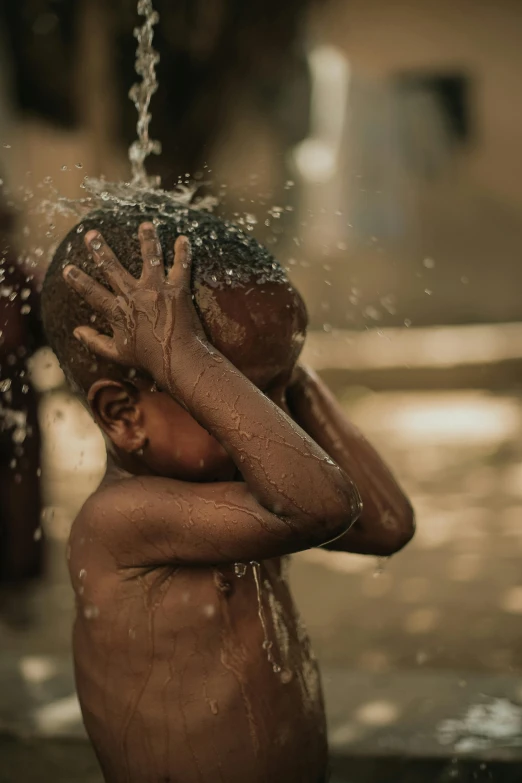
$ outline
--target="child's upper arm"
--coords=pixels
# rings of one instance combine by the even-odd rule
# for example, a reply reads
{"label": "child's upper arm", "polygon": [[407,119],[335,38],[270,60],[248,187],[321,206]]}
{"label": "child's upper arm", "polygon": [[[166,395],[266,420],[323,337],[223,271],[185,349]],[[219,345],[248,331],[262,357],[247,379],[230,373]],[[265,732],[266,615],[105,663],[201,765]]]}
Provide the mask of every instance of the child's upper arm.
{"label": "child's upper arm", "polygon": [[[256,501],[245,483],[239,482],[196,484],[155,477],[136,477],[109,485],[92,498],[84,512],[96,520],[95,526],[101,541],[111,553],[119,566],[126,567],[179,563],[207,565],[269,559],[323,544],[340,533],[318,528],[317,525],[299,525],[266,509]],[[351,519],[345,524],[348,529]]]}

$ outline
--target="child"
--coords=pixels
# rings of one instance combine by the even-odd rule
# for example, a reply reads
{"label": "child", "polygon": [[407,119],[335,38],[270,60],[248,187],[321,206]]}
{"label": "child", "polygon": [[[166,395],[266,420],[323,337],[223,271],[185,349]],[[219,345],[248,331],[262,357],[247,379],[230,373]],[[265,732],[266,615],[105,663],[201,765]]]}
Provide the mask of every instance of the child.
{"label": "child", "polygon": [[327,778],[327,741],[319,674],[305,631],[299,622],[286,579],[284,558],[293,552],[324,545],[344,551],[388,555],[404,546],[414,533],[411,506],[375,452],[345,420],[335,402],[314,374],[296,366],[308,324],[303,302],[273,258],[249,236],[207,214],[183,208],[167,219],[131,210],[94,213],[62,242],[49,269],[42,296],[46,332],[70,381],[86,400],[108,443],[108,470],[100,489],[86,502],[71,531],[69,555],[71,576],[77,599],[74,646],[77,686],[85,723],[108,783],[269,783],[323,783]]}

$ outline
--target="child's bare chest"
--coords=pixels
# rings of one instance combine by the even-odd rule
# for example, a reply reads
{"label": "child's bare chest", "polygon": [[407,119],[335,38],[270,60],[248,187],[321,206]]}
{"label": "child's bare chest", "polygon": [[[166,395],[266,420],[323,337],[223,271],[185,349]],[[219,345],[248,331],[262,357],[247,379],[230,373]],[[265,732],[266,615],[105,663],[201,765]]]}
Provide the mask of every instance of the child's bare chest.
{"label": "child's bare chest", "polygon": [[[79,697],[87,717],[87,728],[99,750],[112,756],[115,747],[128,742],[119,735],[128,732],[130,746],[138,748],[143,733],[132,734],[136,723],[159,745],[155,753],[162,759],[169,749],[178,764],[185,742],[175,743],[189,731],[195,744],[208,747],[208,720],[212,721],[213,735],[223,735],[217,749],[237,740],[236,752],[251,745],[264,758],[277,741],[285,757],[290,748],[301,746],[303,735],[312,741],[311,760],[322,757],[324,741],[324,713],[318,672],[305,632],[300,625],[280,561],[271,561],[261,564],[235,565],[212,569],[170,568],[150,569],[113,583],[97,597],[98,611],[95,617],[86,617],[80,602],[74,644]],[[90,605],[93,599],[86,578],[84,594],[77,599]],[[102,704],[110,705],[110,709],[99,711]]]}

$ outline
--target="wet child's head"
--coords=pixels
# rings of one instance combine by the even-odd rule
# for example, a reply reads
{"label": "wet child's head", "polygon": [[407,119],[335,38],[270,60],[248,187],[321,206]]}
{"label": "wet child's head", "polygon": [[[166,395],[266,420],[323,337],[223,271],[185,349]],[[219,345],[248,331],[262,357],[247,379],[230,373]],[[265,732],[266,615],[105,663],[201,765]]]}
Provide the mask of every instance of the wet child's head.
{"label": "wet child's head", "polygon": [[103,279],[84,242],[86,233],[94,229],[100,232],[123,266],[137,279],[141,275],[142,261],[138,230],[143,222],[152,221],[156,224],[168,271],[173,262],[174,245],[178,236],[185,235],[191,240],[193,255],[192,289],[201,321],[210,342],[260,389],[280,404],[305,339],[307,316],[302,299],[289,282],[283,269],[265,248],[235,225],[223,221],[206,212],[183,207],[167,217],[131,208],[114,210],[101,210],[92,213],[70,232],[58,248],[47,273],[42,294],[43,320],[48,339],[72,388],[88,401],[96,420],[131,471],[148,470],[163,475],[194,480],[213,480],[230,478],[234,469],[223,449],[184,409],[167,395],[153,389],[152,380],[135,368],[112,364],[91,354],[74,336],[74,328],[92,324],[99,332],[111,334],[106,324],[65,282],[62,270],[68,265],[75,265],[103,284]]}

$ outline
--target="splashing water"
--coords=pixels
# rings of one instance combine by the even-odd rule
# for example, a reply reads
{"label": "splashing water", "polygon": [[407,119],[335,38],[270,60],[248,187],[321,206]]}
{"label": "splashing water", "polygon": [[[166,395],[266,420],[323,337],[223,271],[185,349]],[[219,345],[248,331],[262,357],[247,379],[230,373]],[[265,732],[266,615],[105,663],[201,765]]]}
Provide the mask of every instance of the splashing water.
{"label": "splashing water", "polygon": [[134,103],[138,112],[138,119],[137,126],[138,140],[133,143],[129,150],[129,158],[131,163],[133,179],[131,184],[138,188],[159,187],[161,180],[157,177],[148,177],[146,172],[145,161],[152,154],[161,155],[161,143],[150,138],[149,131],[151,119],[151,114],[149,110],[152,97],[158,90],[158,83],[156,75],[156,67],[160,59],[158,52],[153,48],[154,28],[159,22],[159,14],[153,9],[152,0],[138,0],[138,14],[145,17],[144,25],[135,29],[134,34],[138,42],[136,57],[136,73],[143,78],[139,83],[134,84],[130,91],[129,96]]}
{"label": "splashing water", "polygon": [[0,431],[13,429],[12,438],[14,443],[19,445],[23,443],[27,436],[27,416],[25,412],[7,408],[0,404]]}
{"label": "splashing water", "polygon": [[118,209],[128,207],[135,207],[144,212],[154,211],[159,218],[172,216],[181,207],[189,207],[195,210],[211,211],[217,205],[217,199],[211,196],[199,197],[197,193],[199,186],[178,185],[175,190],[168,191],[158,188],[151,188],[150,184],[143,187],[124,182],[114,183],[101,178],[85,177],[81,186],[88,194],[85,198],[71,199],[57,195],[57,191],[52,191],[51,198],[40,201],[37,211],[50,217],[57,214],[67,217],[81,218],[91,211],[100,208]]}

